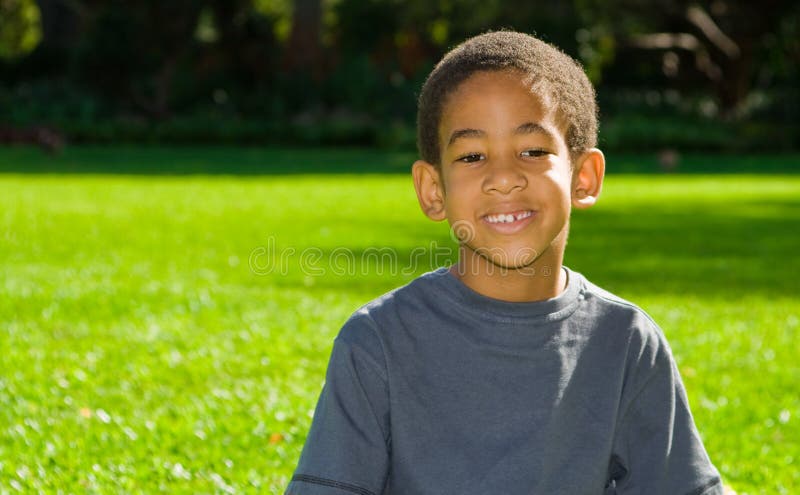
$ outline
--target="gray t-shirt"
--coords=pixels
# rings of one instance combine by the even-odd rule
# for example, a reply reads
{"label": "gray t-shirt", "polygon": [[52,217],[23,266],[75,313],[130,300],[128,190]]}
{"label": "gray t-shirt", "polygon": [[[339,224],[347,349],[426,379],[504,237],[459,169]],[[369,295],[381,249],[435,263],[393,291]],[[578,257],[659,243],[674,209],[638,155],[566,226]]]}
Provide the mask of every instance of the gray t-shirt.
{"label": "gray t-shirt", "polygon": [[443,268],[424,275],[360,308],[344,325],[334,343],[326,378],[304,449],[286,495],[383,495],[592,494],[700,495],[722,494],[721,479],[706,453],[691,416],[685,391],[662,330],[639,308],[595,286],[578,273],[568,270],[568,288],[556,298],[538,302],[512,303],[480,296]]}

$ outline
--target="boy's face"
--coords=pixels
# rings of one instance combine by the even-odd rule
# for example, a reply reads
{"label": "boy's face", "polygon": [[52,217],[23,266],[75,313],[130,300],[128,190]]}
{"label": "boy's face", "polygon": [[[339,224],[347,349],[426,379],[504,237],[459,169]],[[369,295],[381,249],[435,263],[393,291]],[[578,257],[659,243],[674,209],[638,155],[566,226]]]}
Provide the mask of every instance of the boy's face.
{"label": "boy's face", "polygon": [[[498,266],[508,268],[524,268],[540,260],[539,266],[559,267],[562,261],[572,206],[585,207],[587,195],[593,203],[600,189],[589,191],[582,185],[585,174],[582,170],[586,155],[578,159],[578,169],[573,174],[568,148],[555,111],[544,105],[517,72],[477,72],[458,86],[446,101],[439,129],[441,164],[438,168],[424,162],[417,162],[414,167],[415,186],[423,209],[430,218],[438,221],[446,218],[466,250]],[[600,150],[589,150],[601,157]],[[602,163],[598,178],[602,182]],[[590,161],[597,162],[597,156],[592,156]]]}

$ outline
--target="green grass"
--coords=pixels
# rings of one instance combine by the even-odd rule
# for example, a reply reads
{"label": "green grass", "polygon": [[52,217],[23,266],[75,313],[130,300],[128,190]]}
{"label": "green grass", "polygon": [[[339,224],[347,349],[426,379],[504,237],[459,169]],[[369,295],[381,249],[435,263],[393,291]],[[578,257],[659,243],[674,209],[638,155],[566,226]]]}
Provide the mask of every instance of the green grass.
{"label": "green grass", "polygon": [[[78,167],[70,175],[0,174],[0,493],[156,493],[281,493],[297,461],[321,384],[332,340],[345,318],[363,302],[436,266],[454,260],[454,249],[444,225],[427,222],[418,209],[409,177],[399,174],[160,175],[158,163],[140,163],[145,172],[133,175],[85,174],[74,154],[64,156]],[[800,406],[797,346],[800,323],[798,236],[800,225],[800,175],[618,175],[610,174],[598,207],[575,214],[566,263],[597,283],[643,306],[664,328],[679,363],[704,443],[727,482],[742,494],[794,493],[800,485]],[[214,169],[215,159],[247,162],[247,150],[215,153],[185,150]],[[142,155],[106,149],[105,156],[133,174]],[[318,151],[301,157],[316,171],[327,158],[348,169],[349,158]],[[0,170],[26,168],[14,161],[32,150],[0,150]],[[373,247],[384,247],[396,254],[396,268],[377,262]],[[359,155],[351,156],[387,169],[379,153]],[[102,150],[77,150],[94,158],[100,173]],[[275,160],[292,163],[285,153],[274,153]],[[254,169],[266,168],[255,158],[251,158]],[[172,155],[153,151],[159,161]],[[412,264],[418,248],[426,252]],[[349,248],[355,259],[339,254]]]}

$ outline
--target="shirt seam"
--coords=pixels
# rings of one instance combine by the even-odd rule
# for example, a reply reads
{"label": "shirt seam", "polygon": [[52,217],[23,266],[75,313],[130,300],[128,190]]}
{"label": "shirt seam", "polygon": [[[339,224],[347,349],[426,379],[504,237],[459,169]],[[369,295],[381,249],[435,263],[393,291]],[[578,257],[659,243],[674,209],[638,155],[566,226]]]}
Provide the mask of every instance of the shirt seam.
{"label": "shirt seam", "polygon": [[[638,314],[645,317],[653,326],[657,336],[661,337],[661,344],[666,345],[667,353],[671,355],[671,351],[661,328],[652,318],[648,313],[638,306],[630,302],[605,296],[602,292],[594,291],[587,283],[586,291],[598,298],[615,305],[627,308],[632,309]],[[644,384],[636,391],[627,408],[620,417],[620,424],[624,424],[628,415],[634,408],[636,402],[641,394],[662,369],[666,364],[662,362],[657,363],[645,380]],[[672,359],[670,356],[670,363]]]}
{"label": "shirt seam", "polygon": [[295,474],[291,480],[297,482],[302,482],[335,488],[336,488],[360,495],[376,495],[376,493],[356,485],[342,482],[326,478],[302,474]]}
{"label": "shirt seam", "polygon": [[[620,417],[618,425],[625,439],[625,458],[630,460],[631,453],[631,449],[630,445],[631,437],[628,433],[627,428],[629,417],[633,412],[637,410],[637,403],[641,395],[647,388],[653,379],[657,376],[657,372],[660,370],[661,366],[656,366],[650,376],[648,376],[641,388],[635,393],[627,408]],[[689,495],[700,495],[703,493],[696,494],[692,491]],[[615,431],[615,435],[617,435],[618,431]]]}
{"label": "shirt seam", "polygon": [[609,303],[635,310],[639,314],[643,316],[656,328],[661,329],[660,327],[650,315],[640,307],[630,302],[614,298],[609,297],[598,291],[592,290],[592,287],[587,284],[582,288],[587,292]]}
{"label": "shirt seam", "polygon": [[373,317],[367,312],[365,312],[364,315],[372,332],[374,336],[377,340],[381,349],[382,356],[383,360],[383,368],[381,371],[383,375],[381,377],[387,386],[387,391],[389,387],[388,364],[384,344],[382,340],[378,331],[378,326]]}
{"label": "shirt seam", "polygon": [[658,363],[649,374],[640,388],[635,392],[626,409],[621,415],[620,424],[624,425],[627,421],[629,415],[636,409],[636,405],[642,393],[647,389],[650,384],[658,375],[666,364]]}
{"label": "shirt seam", "polygon": [[516,324],[523,325],[535,323],[552,323],[562,321],[568,318],[579,308],[580,304],[583,300],[586,289],[585,285],[582,280],[576,298],[563,307],[553,312],[531,316],[505,316],[496,312],[475,311],[459,297],[449,289],[441,293],[457,306],[466,308],[470,315],[475,315],[482,320],[493,323]]}
{"label": "shirt seam", "polygon": [[[387,397],[389,420],[389,428],[384,437],[384,442],[388,448],[391,444],[391,389],[389,380],[388,363],[384,346],[379,334],[377,324],[370,314],[366,311],[360,313],[365,318],[367,325],[380,345],[383,361],[383,369],[379,370],[379,376],[385,385]],[[370,409],[377,424],[380,426],[382,423],[370,406]],[[346,345],[351,346],[353,345],[345,340]]]}

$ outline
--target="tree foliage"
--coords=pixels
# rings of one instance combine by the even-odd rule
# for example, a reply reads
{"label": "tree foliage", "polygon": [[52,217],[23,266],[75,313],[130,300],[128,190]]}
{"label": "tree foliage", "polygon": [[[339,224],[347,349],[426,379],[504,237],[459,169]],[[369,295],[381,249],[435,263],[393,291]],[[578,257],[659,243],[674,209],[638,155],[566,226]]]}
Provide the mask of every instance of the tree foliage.
{"label": "tree foliage", "polygon": [[39,10],[33,0],[0,0],[0,58],[14,59],[23,56],[33,50],[41,39],[41,27]]}
{"label": "tree foliage", "polygon": [[761,2],[742,2],[731,0],[713,0],[700,2],[693,0],[579,0],[579,9],[585,21],[593,20],[603,31],[613,33],[623,52],[650,51],[648,58],[655,66],[660,60],[662,73],[669,78],[689,78],[695,85],[707,85],[715,95],[718,103],[725,114],[730,115],[741,109],[755,85],[768,84],[777,76],[786,75],[785,63],[798,62],[797,37],[798,4],[790,0],[765,0]]}
{"label": "tree foliage", "polygon": [[[794,123],[796,115],[786,108],[800,104],[796,89],[800,84],[800,4],[789,0],[765,0],[757,4],[732,0],[574,0],[570,2],[545,2],[485,0],[175,0],[0,0],[0,102],[28,98],[28,121],[68,120],[77,114],[89,124],[106,119],[123,119],[127,122],[171,122],[189,117],[199,126],[215,119],[259,119],[298,125],[344,124],[343,133],[375,124],[376,119],[413,125],[414,95],[428,70],[449,48],[467,37],[491,29],[513,29],[536,34],[579,59],[600,91],[605,115],[659,108],[651,95],[644,99],[626,94],[666,93],[673,112],[693,112],[731,122],[765,113]],[[0,120],[25,121],[18,111],[0,112]]]}

